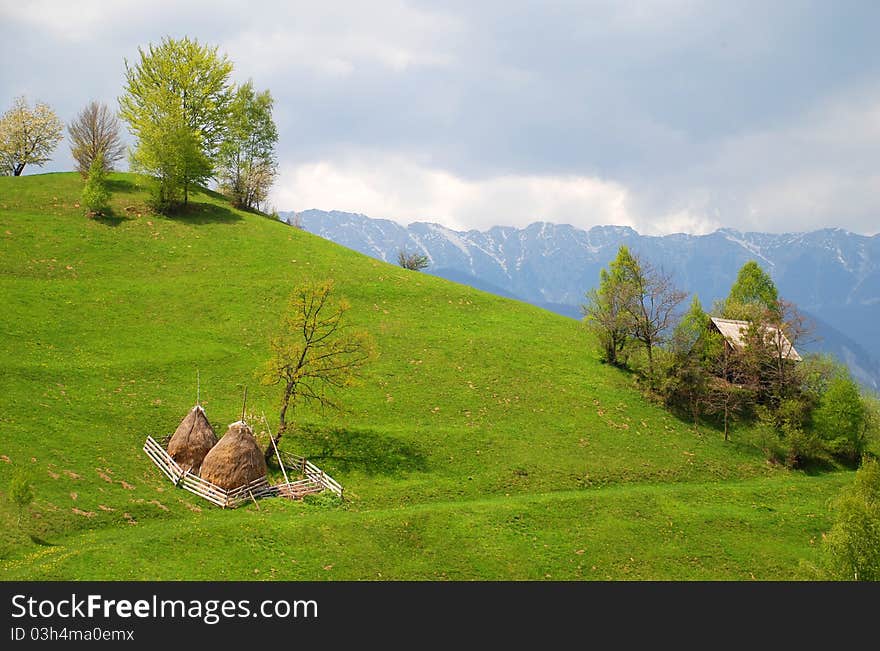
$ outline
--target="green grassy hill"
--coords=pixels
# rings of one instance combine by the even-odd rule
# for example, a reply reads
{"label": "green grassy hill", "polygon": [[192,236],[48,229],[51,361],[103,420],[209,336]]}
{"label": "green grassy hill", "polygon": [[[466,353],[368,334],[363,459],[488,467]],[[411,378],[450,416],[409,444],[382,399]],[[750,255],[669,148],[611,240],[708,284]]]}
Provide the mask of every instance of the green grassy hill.
{"label": "green grassy hill", "polygon": [[[3,298],[0,389],[0,570],[5,579],[784,579],[794,577],[799,559],[815,558],[818,538],[831,525],[828,501],[852,476],[844,472],[812,477],[769,466],[743,430],[727,445],[714,430],[697,431],[642,398],[626,374],[602,365],[580,324],[533,307],[382,263],[259,215],[235,211],[214,193],[197,193],[187,215],[169,219],[149,212],[138,176],[112,175],[114,218],[87,219],[77,203],[82,183],[74,173],[0,179],[0,286]],[[249,412],[265,412],[275,426],[277,394],[254,376],[268,355],[268,341],[291,288],[301,280],[329,278],[352,304],[351,320],[372,333],[381,355],[345,398],[346,413],[302,411],[295,416],[302,433],[285,439],[282,448],[307,455],[346,486],[346,503],[270,501],[225,512],[170,484],[140,450],[146,436],[170,433],[195,401],[197,368],[201,375],[202,402],[219,435],[239,416],[243,386],[248,385]],[[5,493],[12,475],[23,468],[34,480],[36,500],[20,526]]]}

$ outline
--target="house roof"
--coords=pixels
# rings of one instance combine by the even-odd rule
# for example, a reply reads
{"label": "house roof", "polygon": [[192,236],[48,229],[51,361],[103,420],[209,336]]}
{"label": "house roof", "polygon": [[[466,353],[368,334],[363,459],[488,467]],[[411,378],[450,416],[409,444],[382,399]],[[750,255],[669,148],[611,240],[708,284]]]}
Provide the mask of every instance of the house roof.
{"label": "house roof", "polygon": [[[742,349],[744,345],[744,336],[750,324],[748,321],[725,319],[711,317],[711,321],[729,344],[738,349]],[[781,349],[785,358],[795,361],[802,361],[801,357],[782,331],[774,326],[765,324],[761,326],[766,338],[773,342],[781,343]]]}

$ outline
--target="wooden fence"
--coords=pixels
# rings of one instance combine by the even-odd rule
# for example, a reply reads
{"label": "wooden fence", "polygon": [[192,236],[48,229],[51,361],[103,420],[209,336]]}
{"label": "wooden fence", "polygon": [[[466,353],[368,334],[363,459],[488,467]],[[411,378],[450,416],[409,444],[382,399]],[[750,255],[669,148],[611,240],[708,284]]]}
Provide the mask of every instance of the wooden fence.
{"label": "wooden fence", "polygon": [[329,490],[342,497],[343,489],[341,485],[319,468],[304,458],[284,452],[280,453],[285,464],[289,469],[298,471],[305,478],[271,485],[265,475],[243,486],[228,491],[181,467],[166,451],[167,443],[171,436],[164,437],[158,442],[148,435],[143,448],[144,452],[174,484],[222,508],[234,508],[250,500],[256,502],[257,497],[280,496],[292,499],[300,499],[306,495]]}
{"label": "wooden fence", "polygon": [[343,497],[343,487],[328,474],[304,457],[280,450],[279,455],[286,468],[298,471],[301,475],[341,497]]}

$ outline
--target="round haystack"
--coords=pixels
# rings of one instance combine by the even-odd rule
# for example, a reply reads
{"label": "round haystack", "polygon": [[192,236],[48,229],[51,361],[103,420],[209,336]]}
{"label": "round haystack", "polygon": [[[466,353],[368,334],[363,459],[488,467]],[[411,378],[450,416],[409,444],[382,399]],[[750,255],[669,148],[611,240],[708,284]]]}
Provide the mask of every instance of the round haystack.
{"label": "round haystack", "polygon": [[204,479],[226,490],[232,490],[266,475],[267,469],[264,454],[258,445],[250,427],[241,420],[230,425],[228,430],[220,440],[208,453],[202,462],[200,476]]}
{"label": "round haystack", "polygon": [[196,405],[181,422],[168,443],[167,452],[184,470],[188,469],[197,472],[207,454],[218,442],[216,435],[206,416],[204,410],[200,405]]}

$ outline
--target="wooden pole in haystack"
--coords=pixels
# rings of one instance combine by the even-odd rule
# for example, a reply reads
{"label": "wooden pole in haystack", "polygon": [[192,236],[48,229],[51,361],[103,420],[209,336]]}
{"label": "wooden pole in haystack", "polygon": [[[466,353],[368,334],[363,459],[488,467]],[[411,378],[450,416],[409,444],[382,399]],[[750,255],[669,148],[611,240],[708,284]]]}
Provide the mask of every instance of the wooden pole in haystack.
{"label": "wooden pole in haystack", "polygon": [[245,420],[246,403],[247,397],[247,386],[245,386],[244,389],[243,404],[242,408],[241,421],[244,422]]}

